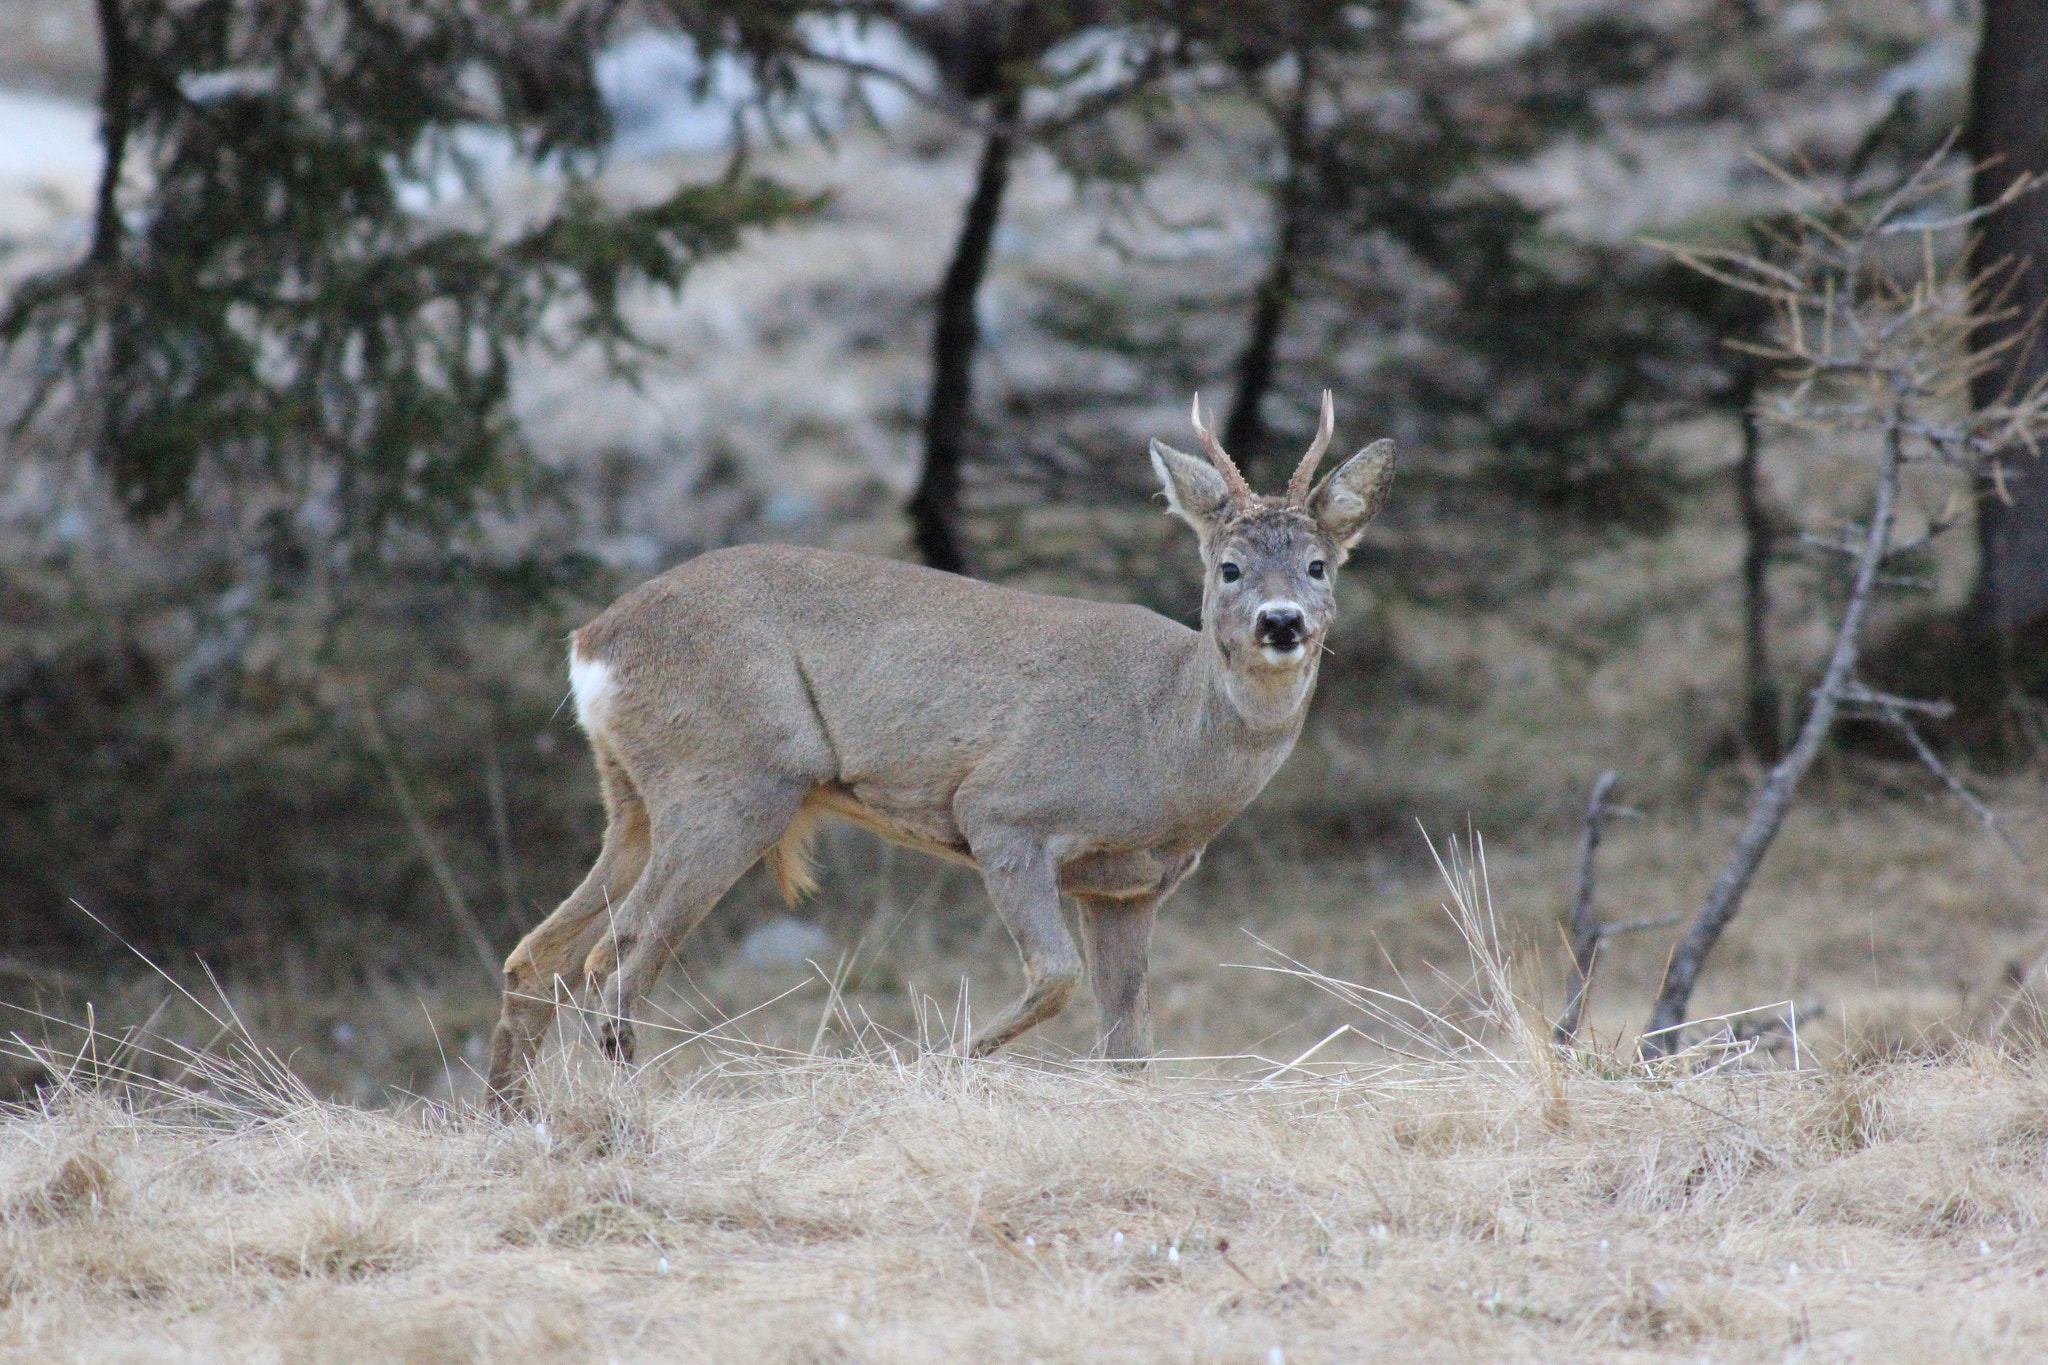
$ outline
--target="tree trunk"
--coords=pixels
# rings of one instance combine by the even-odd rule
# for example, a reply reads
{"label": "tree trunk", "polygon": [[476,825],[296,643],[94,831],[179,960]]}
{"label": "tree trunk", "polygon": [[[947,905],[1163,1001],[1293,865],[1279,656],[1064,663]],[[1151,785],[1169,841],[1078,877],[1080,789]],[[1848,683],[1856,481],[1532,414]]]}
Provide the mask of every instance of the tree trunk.
{"label": "tree trunk", "polygon": [[[1977,204],[1992,202],[2017,174],[2048,174],[2048,5],[2039,0],[1984,0],[1984,23],[1975,71],[1968,150],[1975,162],[1996,161],[1978,171],[1972,190]],[[2048,463],[2018,448],[2003,455],[2004,478],[1985,481],[1979,501],[1980,568],[1971,613],[2000,658],[1984,660],[1986,667],[2000,668],[2005,651],[1997,642],[2048,617]],[[1982,327],[1973,344],[1984,347],[2022,327],[2048,303],[2048,192],[2036,191],[1983,220],[1973,262],[1980,270],[2010,259],[2023,267],[2005,304],[2014,316]],[[2010,391],[2023,391],[2048,369],[2048,348],[2039,343],[2005,353],[1973,383],[1973,402],[1983,408]]]}
{"label": "tree trunk", "polygon": [[980,335],[975,303],[986,271],[1016,146],[1015,124],[1021,101],[1013,92],[998,99],[993,110],[993,125],[984,142],[974,189],[965,210],[954,252],[937,296],[932,348],[933,372],[924,430],[925,452],[921,481],[907,508],[912,521],[914,543],[927,565],[950,572],[963,574],[967,568],[959,530],[961,475],[971,417],[973,368]]}
{"label": "tree trunk", "polygon": [[1273,385],[1278,343],[1294,298],[1295,275],[1305,233],[1308,198],[1305,176],[1308,157],[1308,118],[1313,76],[1307,55],[1297,53],[1301,71],[1281,126],[1282,173],[1273,191],[1274,252],[1255,292],[1249,334],[1235,366],[1235,390],[1222,432],[1223,445],[1255,480],[1270,473],[1265,467],[1272,459],[1261,406]]}
{"label": "tree trunk", "polygon": [[119,212],[118,191],[128,139],[135,74],[132,53],[122,12],[122,0],[97,0],[97,11],[101,32],[103,67],[100,102],[105,157],[96,197],[94,232],[87,259],[92,266],[110,266],[118,257],[122,226]]}

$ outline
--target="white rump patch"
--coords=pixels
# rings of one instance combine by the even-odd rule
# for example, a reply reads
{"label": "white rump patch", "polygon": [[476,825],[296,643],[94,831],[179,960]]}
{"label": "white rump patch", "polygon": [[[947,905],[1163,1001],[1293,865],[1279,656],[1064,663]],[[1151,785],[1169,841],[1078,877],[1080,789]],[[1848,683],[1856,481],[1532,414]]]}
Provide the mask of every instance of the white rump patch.
{"label": "white rump patch", "polygon": [[569,660],[570,681],[579,723],[586,732],[595,734],[603,727],[608,716],[610,695],[613,681],[611,669],[601,660],[580,658],[572,641]]}

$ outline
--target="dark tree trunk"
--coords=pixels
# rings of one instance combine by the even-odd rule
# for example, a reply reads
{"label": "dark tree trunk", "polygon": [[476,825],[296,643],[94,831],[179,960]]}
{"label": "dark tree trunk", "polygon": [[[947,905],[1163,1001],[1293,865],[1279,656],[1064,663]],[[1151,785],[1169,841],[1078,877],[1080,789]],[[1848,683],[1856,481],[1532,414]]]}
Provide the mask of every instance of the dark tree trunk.
{"label": "dark tree trunk", "polygon": [[[1975,70],[1969,148],[1973,160],[1997,162],[1978,171],[1972,193],[1979,204],[1990,202],[2019,174],[2048,174],[2048,5],[2039,0],[1984,0],[1984,24]],[[1999,671],[2013,633],[2048,619],[2048,463],[2018,449],[2005,453],[2003,490],[1990,480],[1979,491],[1981,563],[1971,613],[1997,657],[1983,662]],[[2036,191],[1984,220],[1973,263],[1983,269],[2009,259],[2022,267],[2008,303],[2015,317],[1984,327],[1976,344],[1986,345],[2022,326],[2048,303],[2048,192]],[[2030,349],[2013,349],[1973,383],[1973,400],[1982,407],[2010,391],[2023,391],[2048,369],[2048,346],[2037,340]]]}
{"label": "dark tree trunk", "polygon": [[1741,451],[1736,470],[1736,491],[1746,541],[1742,569],[1744,593],[1745,661],[1744,741],[1763,763],[1776,763],[1783,754],[1781,699],[1770,665],[1768,629],[1770,609],[1768,570],[1774,547],[1775,528],[1763,495],[1760,466],[1761,435],[1755,410],[1756,378],[1754,371],[1744,366],[1734,392],[1741,433]]}
{"label": "dark tree trunk", "polygon": [[1273,254],[1255,292],[1247,341],[1235,365],[1235,390],[1222,432],[1223,445],[1256,480],[1270,474],[1269,438],[1263,416],[1263,401],[1273,386],[1278,343],[1293,302],[1298,261],[1304,241],[1309,198],[1306,184],[1312,69],[1303,54],[1300,76],[1281,124],[1282,169],[1273,194],[1275,229]]}
{"label": "dark tree trunk", "polygon": [[103,71],[100,100],[105,158],[96,196],[94,232],[87,260],[94,266],[111,265],[118,257],[121,229],[117,194],[128,140],[135,73],[132,50],[125,25],[121,0],[97,0],[97,11],[101,32]]}
{"label": "dark tree trunk", "polygon": [[972,410],[973,367],[979,339],[976,300],[987,266],[1015,149],[1015,123],[1021,101],[1012,93],[996,101],[993,125],[984,142],[974,189],[966,207],[954,253],[937,295],[932,349],[933,373],[924,430],[925,452],[921,481],[907,508],[912,521],[914,543],[926,564],[952,573],[967,572],[959,527],[961,476]]}

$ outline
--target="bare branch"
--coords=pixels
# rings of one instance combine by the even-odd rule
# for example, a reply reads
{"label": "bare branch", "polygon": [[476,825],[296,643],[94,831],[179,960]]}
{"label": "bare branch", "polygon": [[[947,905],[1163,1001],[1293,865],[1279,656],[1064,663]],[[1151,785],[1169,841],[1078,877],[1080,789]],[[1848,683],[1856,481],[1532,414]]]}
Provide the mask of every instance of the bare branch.
{"label": "bare branch", "polygon": [[2022,867],[2029,866],[2028,861],[2003,826],[1998,816],[1949,769],[1920,734],[1905,713],[1907,707],[1925,708],[1930,704],[1906,702],[1872,693],[1873,698],[1881,698],[1878,704],[1885,719],[1905,737],[1922,763],[1934,773],[1980,822],[2007,850]]}
{"label": "bare branch", "polygon": [[1798,537],[1801,544],[1854,559],[1861,551],[1861,547],[1853,542],[1845,542],[1815,533],[1802,531]]}
{"label": "bare branch", "polygon": [[380,767],[409,834],[434,878],[450,917],[474,953],[487,978],[494,987],[501,984],[500,960],[484,929],[472,911],[444,851],[428,825],[383,730],[374,699],[365,687],[358,687],[356,710],[367,744]]}
{"label": "bare branch", "polygon": [[[1734,914],[1786,815],[1799,782],[1843,707],[1873,715],[1905,733],[1916,754],[2010,850],[2013,846],[1988,808],[1946,767],[1913,727],[1911,717],[1949,715],[1949,704],[1908,699],[1872,690],[1855,678],[1861,639],[1878,589],[1932,587],[1900,563],[1964,520],[1973,503],[1957,492],[1917,536],[1893,542],[1903,468],[1908,463],[1942,463],[1992,496],[2008,500],[2016,450],[2038,455],[2048,432],[2048,372],[1984,405],[1972,401],[1972,388],[2038,344],[2048,306],[2023,316],[2016,304],[2019,263],[2008,259],[1980,269],[1967,250],[1935,251],[1936,234],[1967,234],[1988,216],[2048,182],[2038,175],[2017,177],[1993,203],[1957,213],[1954,192],[1980,169],[1955,156],[1955,134],[1881,196],[1855,197],[1816,177],[1755,158],[1794,197],[1794,208],[1751,226],[1752,251],[1650,241],[1699,274],[1768,302],[1775,315],[1771,336],[1729,339],[1723,344],[1777,368],[1773,393],[1754,410],[1780,423],[1835,436],[1868,435],[1876,478],[1868,521],[1801,535],[1801,543],[1849,560],[1854,568],[1823,673],[1792,749],[1767,777],[1728,861],[1672,955],[1653,1015],[1638,1045],[1646,1058],[1677,1051],[1690,994],[1707,955]],[[1917,251],[1890,248],[1893,239],[1918,235]]]}
{"label": "bare branch", "polygon": [[490,811],[493,838],[497,855],[500,884],[510,922],[516,926],[523,922],[517,863],[512,842],[509,801],[496,739],[494,735],[487,739],[483,751],[483,768],[486,793]]}
{"label": "bare branch", "polygon": [[[1637,239],[1645,246],[1666,252],[1694,271],[1727,286],[1777,301],[1801,297],[1804,283],[1798,276],[1735,249],[1691,246],[1656,238],[1644,237]],[[1750,279],[1724,268],[1722,264],[1738,265],[1763,279]]]}
{"label": "bare branch", "polygon": [[1607,938],[1623,934],[1671,926],[1681,922],[1683,918],[1682,914],[1674,912],[1666,915],[1621,922],[1600,926],[1599,935],[1603,941]]}
{"label": "bare branch", "polygon": [[1937,234],[1949,232],[1975,223],[2009,205],[2018,198],[2039,188],[2043,182],[2041,177],[2032,173],[2024,173],[2014,179],[1994,202],[1976,207],[1963,213],[1932,220],[1908,220],[1883,224],[1874,229],[1873,235],[1881,237],[1910,233]]}
{"label": "bare branch", "polygon": [[1867,528],[1850,596],[1837,628],[1826,671],[1792,749],[1771,771],[1727,865],[1715,882],[1693,924],[1674,949],[1647,1029],[1638,1044],[1645,1058],[1668,1056],[1680,1047],[1686,1007],[1706,957],[1740,907],[1743,896],[1790,809],[1795,790],[1831,728],[1843,691],[1853,680],[1864,621],[1891,532],[1902,461],[1898,426],[1891,426],[1880,468],[1874,513]]}
{"label": "bare branch", "polygon": [[1554,1041],[1567,1046],[1575,1040],[1599,948],[1607,935],[1594,918],[1593,910],[1597,852],[1605,819],[1614,812],[1606,800],[1618,780],[1618,773],[1612,770],[1601,772],[1594,784],[1585,809],[1575,892],[1569,920],[1571,959],[1567,1006],[1553,1028]]}
{"label": "bare branch", "polygon": [[1954,704],[1945,700],[1925,700],[1905,698],[1872,690],[1861,682],[1853,680],[1841,689],[1840,698],[1844,704],[1865,705],[1885,710],[1920,713],[1935,719],[1945,719],[1954,714]]}

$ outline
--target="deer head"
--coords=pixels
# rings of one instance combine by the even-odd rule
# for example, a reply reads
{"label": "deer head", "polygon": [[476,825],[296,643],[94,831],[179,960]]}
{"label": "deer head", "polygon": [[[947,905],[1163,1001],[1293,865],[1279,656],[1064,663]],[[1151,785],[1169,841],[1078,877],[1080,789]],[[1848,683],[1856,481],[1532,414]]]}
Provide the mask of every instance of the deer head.
{"label": "deer head", "polygon": [[1283,674],[1312,667],[1334,614],[1333,576],[1385,500],[1394,471],[1394,442],[1384,438],[1370,444],[1316,485],[1313,476],[1335,433],[1333,400],[1325,390],[1317,434],[1281,496],[1255,494],[1214,434],[1196,395],[1192,418],[1206,461],[1153,440],[1149,451],[1172,514],[1187,522],[1197,534],[1205,567],[1202,625],[1232,668]]}

